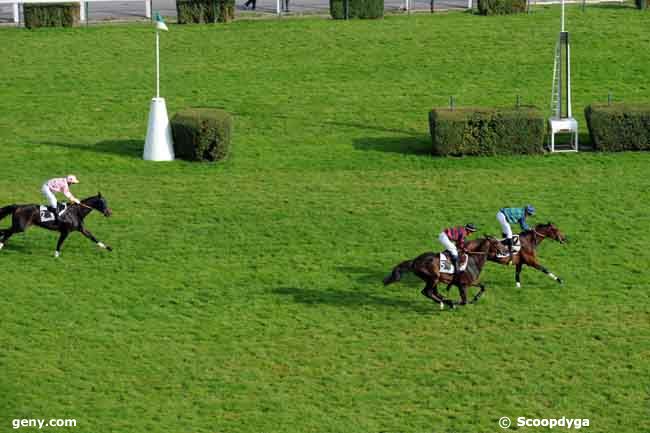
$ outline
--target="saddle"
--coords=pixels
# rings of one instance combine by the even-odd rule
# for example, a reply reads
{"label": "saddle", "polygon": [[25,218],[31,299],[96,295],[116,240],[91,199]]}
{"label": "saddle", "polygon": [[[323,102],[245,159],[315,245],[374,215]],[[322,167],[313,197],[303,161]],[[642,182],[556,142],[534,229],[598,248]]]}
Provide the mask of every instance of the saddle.
{"label": "saddle", "polygon": [[[519,235],[513,235],[512,238],[512,254],[514,255],[518,254],[521,249],[521,244],[520,240]],[[501,258],[510,257],[509,253],[501,254],[502,253],[497,253],[497,258]],[[506,239],[505,237],[499,240],[499,241],[503,243]]]}
{"label": "saddle", "polygon": [[[448,251],[440,252],[440,272],[448,274],[454,274],[455,270],[452,259],[451,260],[451,255]],[[467,267],[468,263],[468,254],[459,254],[459,260],[460,272],[464,271]]]}
{"label": "saddle", "polygon": [[[40,218],[41,222],[50,222],[56,220],[56,215],[52,212],[48,206],[44,205],[40,205],[39,209],[40,213]],[[57,213],[60,217],[68,208],[68,203],[58,203],[57,209]]]}

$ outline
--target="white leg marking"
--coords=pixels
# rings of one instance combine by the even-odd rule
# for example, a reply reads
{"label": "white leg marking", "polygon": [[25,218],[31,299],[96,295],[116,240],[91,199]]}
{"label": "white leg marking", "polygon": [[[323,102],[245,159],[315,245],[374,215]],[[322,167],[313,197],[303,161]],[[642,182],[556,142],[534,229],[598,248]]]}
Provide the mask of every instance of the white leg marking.
{"label": "white leg marking", "polygon": [[105,250],[106,246],[103,242],[98,242],[97,244],[100,248],[104,248]]}
{"label": "white leg marking", "polygon": [[516,282],[516,286],[517,288],[521,288],[521,286],[520,282]]}
{"label": "white leg marking", "polygon": [[59,251],[55,251],[54,257],[57,258],[60,256],[60,252]]}
{"label": "white leg marking", "polygon": [[556,276],[552,273],[549,272],[549,277],[555,280],[559,279],[556,277],[558,276]]}
{"label": "white leg marking", "polygon": [[444,303],[442,302],[439,303],[440,307],[440,310],[443,310],[444,308]]}
{"label": "white leg marking", "polygon": [[0,251],[4,246],[4,245],[1,241],[0,244]]}

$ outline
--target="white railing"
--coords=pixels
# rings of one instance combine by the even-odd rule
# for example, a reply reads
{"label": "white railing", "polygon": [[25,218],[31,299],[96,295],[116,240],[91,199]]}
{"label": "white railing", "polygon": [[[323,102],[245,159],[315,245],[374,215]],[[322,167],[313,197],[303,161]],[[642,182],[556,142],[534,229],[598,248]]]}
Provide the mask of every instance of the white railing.
{"label": "white railing", "polygon": [[[13,16],[14,22],[18,25],[20,21],[21,12],[20,14],[21,5],[27,4],[38,3],[80,3],[80,21],[87,21],[87,3],[92,2],[97,2],[116,1],[114,0],[0,0],[0,5],[7,4],[13,4]],[[121,2],[127,1],[132,2],[144,2],[145,6],[145,15],[147,18],[151,18],[151,0],[118,0]]]}

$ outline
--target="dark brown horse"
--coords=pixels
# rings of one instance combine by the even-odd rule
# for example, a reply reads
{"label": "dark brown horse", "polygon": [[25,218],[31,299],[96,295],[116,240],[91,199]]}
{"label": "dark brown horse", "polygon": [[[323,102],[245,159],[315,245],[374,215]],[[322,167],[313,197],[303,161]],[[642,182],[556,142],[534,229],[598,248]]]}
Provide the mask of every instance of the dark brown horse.
{"label": "dark brown horse", "polygon": [[84,227],[84,219],[93,209],[102,213],[106,218],[113,214],[105,199],[99,194],[82,200],[80,204],[74,204],[69,206],[64,213],[55,220],[47,221],[42,221],[40,206],[35,204],[21,205],[12,205],[0,208],[0,220],[11,214],[13,222],[8,229],[0,230],[0,251],[12,235],[23,232],[30,226],[35,225],[50,230],[59,232],[60,234],[55,253],[55,257],[59,257],[62,244],[71,232],[78,231],[102,248],[112,251],[111,247],[97,240],[91,232]]}
{"label": "dark brown horse", "polygon": [[[500,257],[489,257],[490,260],[503,265],[507,265],[512,262],[516,267],[515,273],[516,287],[521,287],[520,280],[520,275],[523,264],[539,270],[562,285],[562,279],[557,276],[539,263],[536,252],[537,248],[542,241],[547,238],[552,239],[560,243],[566,243],[566,236],[553,224],[549,222],[546,224],[538,224],[531,230],[525,231],[519,234],[521,248],[519,252],[514,254],[511,261],[510,256]],[[477,247],[479,243],[475,240],[467,243],[467,248],[471,250]]]}
{"label": "dark brown horse", "polygon": [[456,285],[459,289],[461,300],[459,305],[467,305],[467,287],[477,286],[481,289],[473,298],[471,302],[476,302],[486,289],[479,279],[481,271],[488,259],[507,252],[506,248],[496,239],[488,237],[476,240],[471,250],[467,252],[468,256],[466,269],[456,277],[453,273],[441,273],[440,268],[440,253],[427,252],[412,260],[408,260],[401,263],[394,268],[389,276],[384,279],[384,285],[388,285],[401,280],[403,273],[412,272],[426,283],[421,293],[425,296],[435,302],[439,303],[442,309],[446,305],[453,308],[455,303],[441,295],[437,289],[438,283]]}

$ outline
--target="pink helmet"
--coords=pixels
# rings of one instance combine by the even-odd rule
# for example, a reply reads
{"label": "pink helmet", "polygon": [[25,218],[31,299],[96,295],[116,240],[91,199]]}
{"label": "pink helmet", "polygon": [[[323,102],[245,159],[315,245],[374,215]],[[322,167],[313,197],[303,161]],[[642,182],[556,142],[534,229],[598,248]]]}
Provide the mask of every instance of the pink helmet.
{"label": "pink helmet", "polygon": [[67,183],[71,184],[75,184],[80,183],[75,175],[68,175],[66,178]]}

